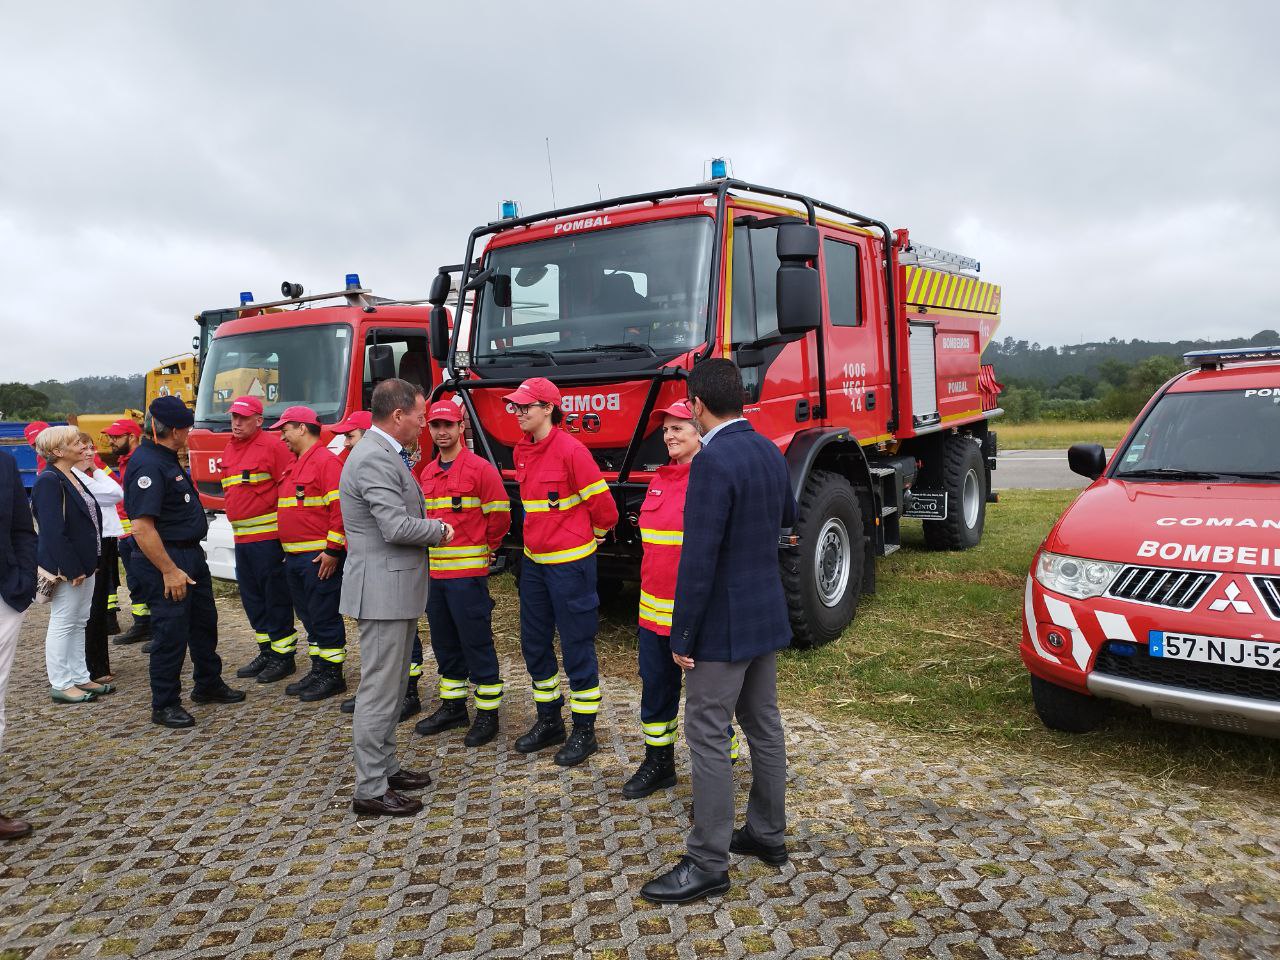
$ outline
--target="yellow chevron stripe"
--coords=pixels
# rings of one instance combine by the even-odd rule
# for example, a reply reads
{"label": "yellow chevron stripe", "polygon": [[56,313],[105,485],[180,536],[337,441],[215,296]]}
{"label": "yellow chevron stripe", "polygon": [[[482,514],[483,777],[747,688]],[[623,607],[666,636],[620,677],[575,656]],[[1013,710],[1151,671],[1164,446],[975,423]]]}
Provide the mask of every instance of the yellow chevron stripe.
{"label": "yellow chevron stripe", "polygon": [[978,279],[907,265],[905,269],[904,279],[905,301],[912,304],[995,314],[999,309],[999,286]]}

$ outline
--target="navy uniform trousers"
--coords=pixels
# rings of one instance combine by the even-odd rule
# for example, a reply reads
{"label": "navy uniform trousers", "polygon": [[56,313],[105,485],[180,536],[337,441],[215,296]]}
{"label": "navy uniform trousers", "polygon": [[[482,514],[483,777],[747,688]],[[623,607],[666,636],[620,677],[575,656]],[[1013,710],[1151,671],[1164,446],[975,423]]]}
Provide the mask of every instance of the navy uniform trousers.
{"label": "navy uniform trousers", "polygon": [[598,629],[598,597],[596,587],[596,558],[594,554],[583,559],[560,564],[539,564],[525,557],[520,566],[520,587],[521,649],[532,683],[536,708],[539,716],[559,716],[564,700],[560,692],[559,669],[553,642],[554,634],[558,629],[565,671],[569,678],[571,710],[576,724],[593,724],[601,702],[595,640]]}
{"label": "navy uniform trousers", "polygon": [[439,692],[442,699],[464,699],[468,693],[467,680],[476,687],[475,701],[477,709],[495,709],[500,705],[502,692],[498,661],[492,637],[491,615],[494,604],[490,596],[487,575],[453,578],[435,578],[431,580],[426,612],[430,629],[430,641],[437,664],[440,680]]}
{"label": "navy uniform trousers", "polygon": [[296,649],[297,636],[294,627],[294,613],[285,576],[284,553],[279,540],[271,540],[235,544],[236,577],[243,606],[262,652],[291,657]]}
{"label": "navy uniform trousers", "polygon": [[184,658],[189,648],[193,667],[194,689],[214,689],[221,684],[221,660],[217,653],[217,615],[210,574],[202,548],[197,543],[193,546],[164,545],[174,563],[196,582],[188,585],[185,598],[177,602],[165,598],[163,577],[141,550],[134,552],[132,567],[138,579],[143,602],[150,608],[152,628],[150,666],[153,710],[181,704],[181,675]]}
{"label": "navy uniform trousers", "polygon": [[[678,736],[678,716],[684,671],[673,660],[669,638],[640,625],[637,631],[639,672],[642,682],[641,707],[641,721],[646,745],[656,747],[673,745]],[[740,744],[731,724],[726,731],[730,744],[730,756],[732,760],[738,760]]]}
{"label": "navy uniform trousers", "polygon": [[141,595],[140,582],[133,569],[134,560],[141,552],[132,536],[120,538],[118,542],[119,555],[124,567],[127,584],[130,596],[131,612],[134,617],[147,617],[151,614]]}
{"label": "navy uniform trousers", "polygon": [[285,554],[285,576],[292,604],[306,629],[310,654],[313,659],[337,666],[345,662],[345,624],[339,610],[344,560],[340,559],[332,575],[326,579],[319,579],[319,564],[315,562],[321,551]]}

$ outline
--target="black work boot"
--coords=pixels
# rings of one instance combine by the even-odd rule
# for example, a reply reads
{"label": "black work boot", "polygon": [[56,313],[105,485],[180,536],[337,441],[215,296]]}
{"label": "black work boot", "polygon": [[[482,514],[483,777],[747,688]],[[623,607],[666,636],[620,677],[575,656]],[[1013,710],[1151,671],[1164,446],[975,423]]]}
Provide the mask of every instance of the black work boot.
{"label": "black work boot", "polygon": [[236,671],[237,678],[247,678],[256,677],[264,671],[272,662],[272,658],[270,654],[260,648],[258,654],[247,664]]}
{"label": "black work boot", "polygon": [[345,692],[347,688],[341,665],[326,663],[314,667],[311,675],[315,678],[301,692],[299,698],[301,702],[316,702],[336,695]]}
{"label": "black work boot", "polygon": [[499,730],[498,713],[497,709],[477,709],[474,720],[464,739],[465,747],[477,747],[488,743],[495,738]]}
{"label": "black work boot", "polygon": [[127,645],[142,642],[150,638],[151,630],[151,617],[147,616],[135,616],[129,629],[115,638],[112,642],[117,645]]}
{"label": "black work boot", "polygon": [[268,654],[268,665],[256,675],[257,682],[263,684],[276,682],[296,672],[295,659],[293,655],[282,655]]}
{"label": "black work boot", "polygon": [[554,758],[554,762],[561,766],[574,766],[581,763],[598,750],[598,744],[594,728],[594,721],[587,723],[575,720],[570,734],[564,745],[557,753]]}
{"label": "black work boot", "polygon": [[354,714],[356,697],[352,697],[344,700],[340,706],[340,712],[347,714]]}
{"label": "black work boot", "polygon": [[121,634],[121,629],[117,611],[113,610],[109,610],[106,615],[106,632],[108,636],[115,636]]}
{"label": "black work boot", "polygon": [[285,689],[286,696],[299,696],[314,682],[319,679],[319,674],[323,668],[320,663],[312,658],[310,670],[300,679],[289,684]]}
{"label": "black work boot", "polygon": [[533,753],[565,741],[565,732],[563,720],[559,715],[539,715],[530,729],[515,741],[515,749],[522,753]]}
{"label": "black work boot", "polygon": [[639,799],[650,795],[659,790],[673,787],[676,782],[676,774],[674,762],[674,745],[652,747],[647,745],[645,758],[637,770],[623,787],[622,794],[625,799]]}
{"label": "black work boot", "polygon": [[417,723],[414,728],[416,733],[426,736],[438,734],[453,729],[467,726],[469,719],[465,699],[450,699],[443,701],[440,707],[427,717]]}
{"label": "black work boot", "polygon": [[400,715],[397,722],[402,723],[421,712],[421,703],[418,690],[418,681],[416,677],[411,677],[402,700]]}

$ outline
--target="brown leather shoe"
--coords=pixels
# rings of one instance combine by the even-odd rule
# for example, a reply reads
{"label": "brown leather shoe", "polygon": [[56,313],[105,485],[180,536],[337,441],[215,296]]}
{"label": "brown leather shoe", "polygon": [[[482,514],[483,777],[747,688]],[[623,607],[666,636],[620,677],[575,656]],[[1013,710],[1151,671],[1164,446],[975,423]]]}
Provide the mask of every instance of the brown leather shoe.
{"label": "brown leather shoe", "polygon": [[353,798],[352,810],[358,814],[378,816],[413,816],[422,810],[422,804],[418,799],[402,796],[393,789],[389,788],[383,796],[369,799]]}
{"label": "brown leather shoe", "polygon": [[17,819],[12,819],[0,815],[0,840],[14,840],[28,835],[34,830],[30,823]]}
{"label": "brown leather shoe", "polygon": [[432,779],[427,772],[416,772],[402,768],[396,773],[389,776],[388,781],[389,787],[396,791],[414,791],[424,789],[432,784]]}

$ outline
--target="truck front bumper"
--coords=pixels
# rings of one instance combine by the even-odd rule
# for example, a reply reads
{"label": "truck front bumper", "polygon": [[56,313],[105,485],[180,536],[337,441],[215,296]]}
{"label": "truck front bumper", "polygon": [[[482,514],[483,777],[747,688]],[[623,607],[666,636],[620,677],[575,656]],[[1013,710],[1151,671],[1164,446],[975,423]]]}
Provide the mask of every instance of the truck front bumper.
{"label": "truck front bumper", "polygon": [[1093,672],[1086,677],[1089,692],[1098,697],[1118,700],[1149,709],[1155,719],[1276,738],[1280,738],[1280,702],[1253,699],[1152,683]]}

